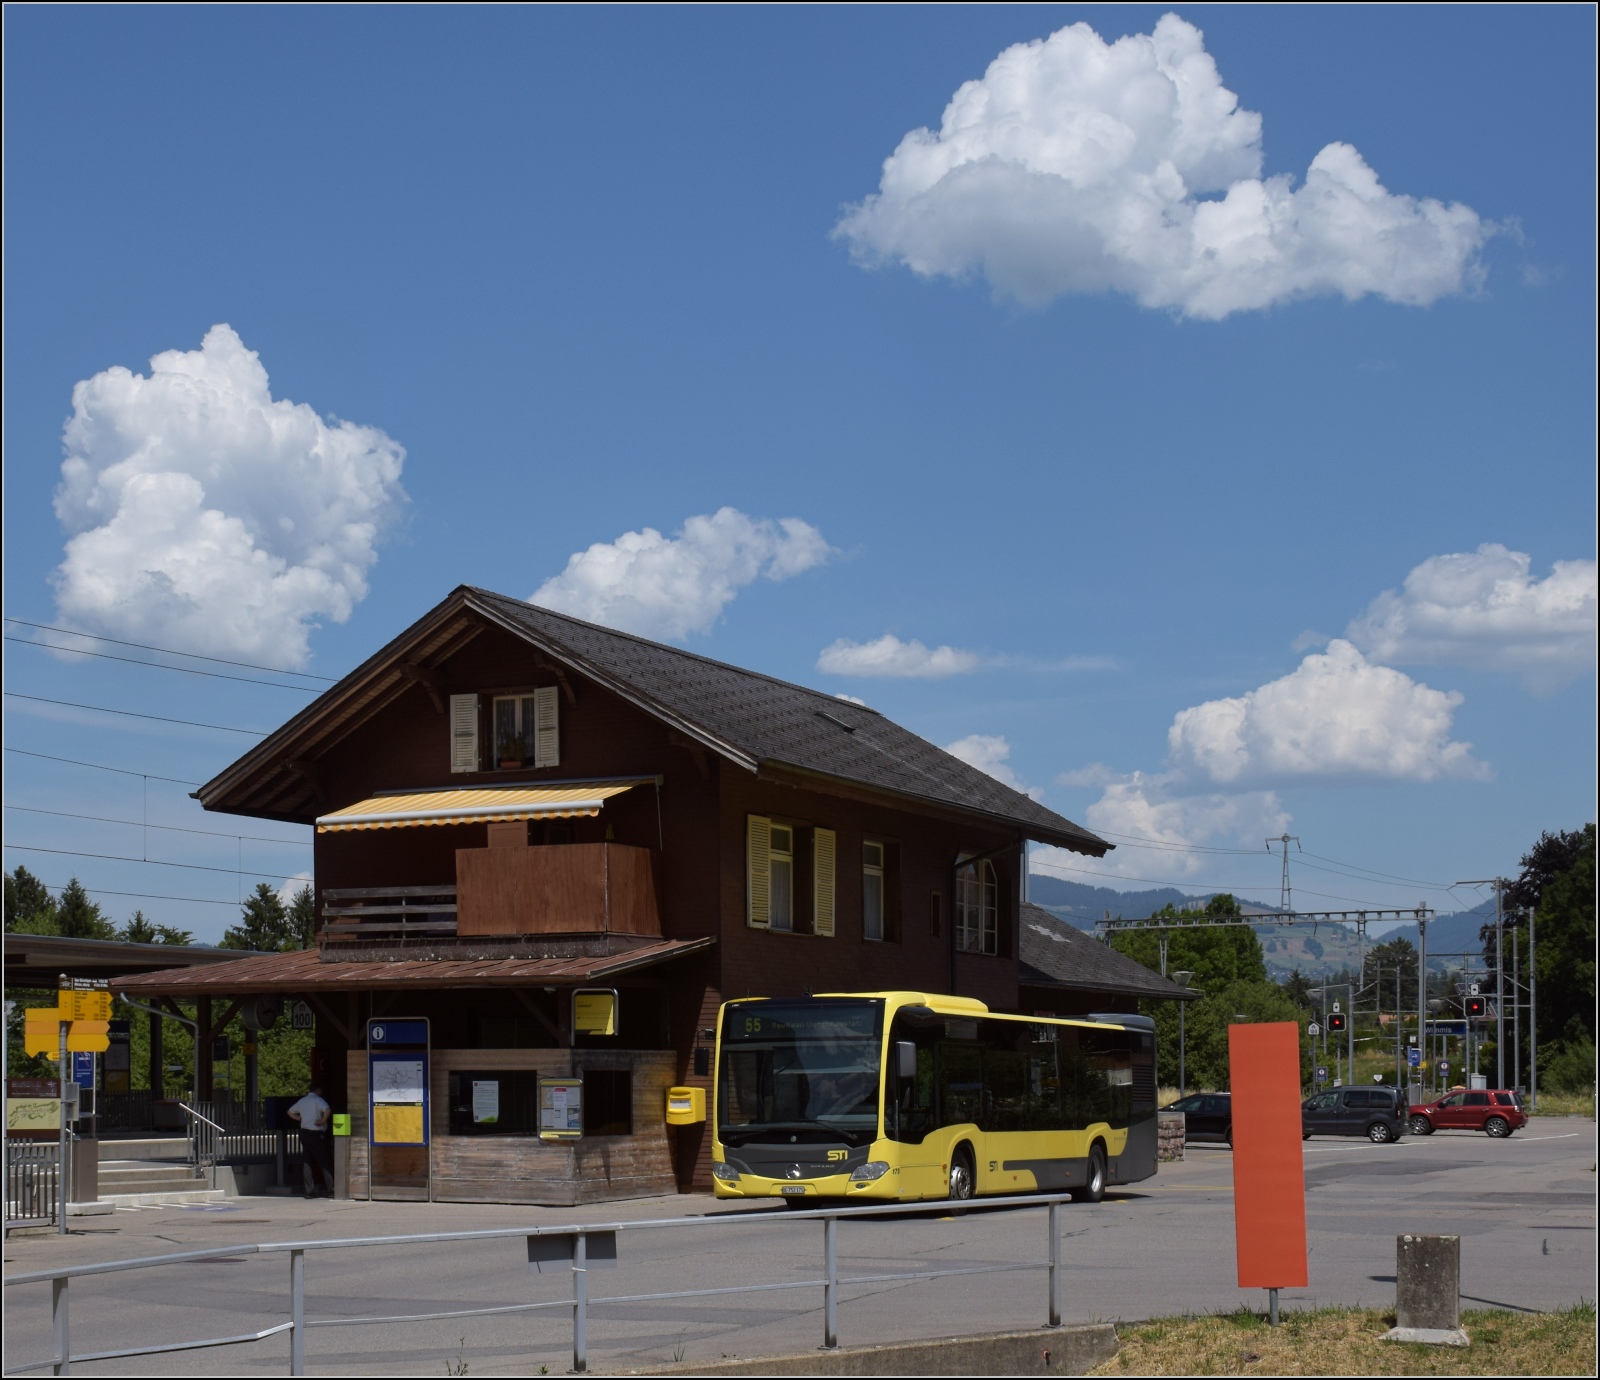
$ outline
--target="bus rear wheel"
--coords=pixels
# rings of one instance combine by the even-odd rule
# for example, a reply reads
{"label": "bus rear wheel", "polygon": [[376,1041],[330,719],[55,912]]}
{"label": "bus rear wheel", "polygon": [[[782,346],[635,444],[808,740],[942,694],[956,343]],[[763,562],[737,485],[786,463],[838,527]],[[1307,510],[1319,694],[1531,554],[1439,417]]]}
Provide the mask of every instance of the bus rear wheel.
{"label": "bus rear wheel", "polygon": [[975,1169],[971,1151],[964,1146],[957,1149],[952,1156],[949,1179],[948,1198],[953,1201],[969,1201],[975,1196]]}
{"label": "bus rear wheel", "polygon": [[1091,1147],[1088,1161],[1087,1180],[1083,1190],[1073,1192],[1073,1202],[1099,1203],[1103,1200],[1107,1178],[1107,1172],[1105,1152],[1101,1145],[1097,1143]]}

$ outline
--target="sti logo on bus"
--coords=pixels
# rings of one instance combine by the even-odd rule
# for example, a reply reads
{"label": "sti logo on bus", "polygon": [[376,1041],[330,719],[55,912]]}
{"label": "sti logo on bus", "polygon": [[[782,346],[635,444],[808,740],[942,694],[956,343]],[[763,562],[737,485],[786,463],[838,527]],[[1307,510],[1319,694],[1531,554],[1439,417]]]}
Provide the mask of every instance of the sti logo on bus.
{"label": "sti logo on bus", "polygon": [[848,1150],[841,1149],[837,1150],[829,1150],[826,1158],[830,1161],[841,1161],[848,1158]]}

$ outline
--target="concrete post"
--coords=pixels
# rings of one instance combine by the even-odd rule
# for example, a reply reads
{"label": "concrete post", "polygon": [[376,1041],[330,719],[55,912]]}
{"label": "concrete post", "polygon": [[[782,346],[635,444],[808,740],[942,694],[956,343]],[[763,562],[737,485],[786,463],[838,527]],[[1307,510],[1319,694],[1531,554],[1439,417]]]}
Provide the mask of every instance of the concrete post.
{"label": "concrete post", "polygon": [[1460,1267],[1460,1236],[1406,1235],[1397,1236],[1396,1312],[1398,1325],[1384,1336],[1386,1340],[1465,1346],[1469,1343],[1459,1321]]}

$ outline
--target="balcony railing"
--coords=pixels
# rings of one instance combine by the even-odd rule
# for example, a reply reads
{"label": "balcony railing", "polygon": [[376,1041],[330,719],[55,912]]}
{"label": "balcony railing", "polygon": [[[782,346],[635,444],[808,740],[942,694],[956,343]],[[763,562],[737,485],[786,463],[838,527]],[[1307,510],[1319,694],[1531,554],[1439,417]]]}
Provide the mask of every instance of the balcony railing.
{"label": "balcony railing", "polygon": [[433,938],[454,936],[457,931],[457,889],[455,884],[327,889],[322,893],[323,941],[328,944],[377,939]]}

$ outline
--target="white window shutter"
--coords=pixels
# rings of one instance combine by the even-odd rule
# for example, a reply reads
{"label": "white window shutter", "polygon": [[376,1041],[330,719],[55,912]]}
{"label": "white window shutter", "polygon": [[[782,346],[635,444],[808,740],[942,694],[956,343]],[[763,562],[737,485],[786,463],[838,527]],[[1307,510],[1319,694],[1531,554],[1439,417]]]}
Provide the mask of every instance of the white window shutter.
{"label": "white window shutter", "polygon": [[451,773],[476,772],[479,768],[479,721],[478,698],[476,694],[450,695]]}
{"label": "white window shutter", "polygon": [[534,766],[538,768],[559,766],[559,690],[557,686],[536,689],[533,696],[535,716],[534,733]]}
{"label": "white window shutter", "polygon": [[813,831],[814,895],[813,931],[818,936],[835,937],[836,861],[836,832],[816,827]]}
{"label": "white window shutter", "polygon": [[747,871],[748,925],[755,928],[770,928],[771,900],[771,869],[770,865],[771,821],[765,817],[750,815],[747,819]]}

